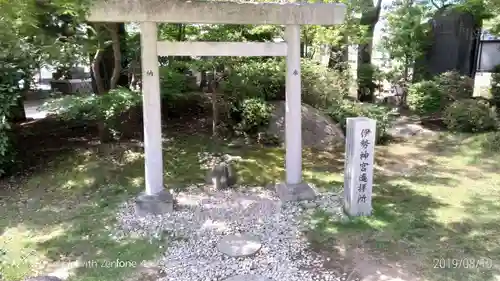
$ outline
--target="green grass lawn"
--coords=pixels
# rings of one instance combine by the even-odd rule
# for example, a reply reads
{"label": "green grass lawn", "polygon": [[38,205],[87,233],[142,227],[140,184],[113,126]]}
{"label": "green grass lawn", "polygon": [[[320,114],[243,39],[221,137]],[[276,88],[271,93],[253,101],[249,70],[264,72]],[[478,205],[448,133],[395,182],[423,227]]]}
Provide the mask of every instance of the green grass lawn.
{"label": "green grass lawn", "polygon": [[[423,140],[405,144],[396,144],[377,148],[378,165],[374,181],[373,216],[353,219],[347,222],[332,222],[324,213],[316,212],[311,219],[315,226],[309,235],[314,243],[325,251],[325,246],[332,256],[341,255],[339,248],[346,248],[351,253],[357,248],[366,258],[376,260],[377,264],[398,268],[398,271],[429,280],[436,281],[456,280],[481,281],[500,280],[500,174],[500,154],[496,153],[500,147],[491,147],[491,134],[474,136],[464,135],[459,136],[443,135],[437,140]],[[356,254],[346,258],[350,260],[361,260]]]}
{"label": "green grass lawn", "polygon": [[[377,167],[374,190],[374,215],[368,218],[359,218],[343,223],[331,221],[321,213],[316,213],[312,219],[317,226],[309,233],[311,241],[333,256],[338,256],[338,245],[351,247],[358,242],[370,254],[389,262],[399,261],[404,264],[415,265],[418,275],[432,281],[455,280],[475,280],[492,281],[499,272],[498,264],[500,255],[500,176],[496,172],[500,165],[500,156],[491,152],[492,147],[485,147],[484,136],[461,136],[457,137],[445,136],[435,141],[425,141],[377,147]],[[85,262],[92,261],[102,262],[115,260],[140,262],[153,259],[168,247],[168,241],[131,238],[118,241],[110,236],[114,221],[114,211],[118,203],[142,190],[143,184],[143,157],[141,149],[132,144],[98,146],[73,151],[47,164],[44,170],[25,178],[2,183],[11,187],[11,191],[2,191],[0,202],[0,271],[6,281],[21,280],[25,275],[63,269],[74,272],[70,280],[98,280],[102,281],[123,280],[138,269],[133,267],[121,268],[113,267],[85,266]],[[180,188],[184,185],[203,182],[205,173],[200,167],[200,157],[207,152],[224,152],[243,158],[237,165],[242,184],[261,185],[280,180],[283,176],[284,151],[279,148],[217,146],[205,137],[196,136],[186,137],[178,136],[164,143],[165,183],[174,188]],[[323,189],[340,190],[343,177],[343,153],[304,151],[304,178]],[[494,269],[433,269],[433,258],[477,259],[481,257],[492,258]]]}

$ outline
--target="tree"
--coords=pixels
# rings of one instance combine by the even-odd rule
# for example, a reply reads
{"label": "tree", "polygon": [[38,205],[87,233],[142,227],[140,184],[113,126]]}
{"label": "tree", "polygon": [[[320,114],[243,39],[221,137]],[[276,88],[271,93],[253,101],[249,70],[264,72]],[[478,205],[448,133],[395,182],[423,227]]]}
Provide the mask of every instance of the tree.
{"label": "tree", "polygon": [[358,56],[357,73],[358,77],[363,77],[363,79],[358,79],[358,99],[362,102],[373,102],[374,98],[375,86],[373,82],[373,70],[371,66],[373,43],[373,38],[375,26],[380,18],[380,15],[382,0],[378,0],[374,5],[373,0],[362,0],[360,4],[361,4],[362,13],[360,21],[361,26],[365,27],[365,31],[364,40],[359,44],[358,51]]}
{"label": "tree", "polygon": [[423,5],[415,4],[413,0],[398,0],[393,3],[389,10],[386,28],[383,30],[385,34],[382,41],[383,49],[388,53],[391,60],[396,62],[396,68],[402,72],[401,81],[403,85],[407,85],[412,80],[412,69],[416,59],[422,55],[426,45],[427,37],[426,33],[428,29],[425,14],[426,10]]}

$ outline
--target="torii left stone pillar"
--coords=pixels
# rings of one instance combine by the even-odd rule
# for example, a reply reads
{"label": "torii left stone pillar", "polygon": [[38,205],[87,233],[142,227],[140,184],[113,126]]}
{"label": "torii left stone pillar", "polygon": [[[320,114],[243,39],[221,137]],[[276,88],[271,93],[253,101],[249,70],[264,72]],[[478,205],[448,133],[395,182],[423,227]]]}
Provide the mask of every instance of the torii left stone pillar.
{"label": "torii left stone pillar", "polygon": [[[315,191],[306,183],[302,182],[301,90],[300,47],[300,25],[333,25],[343,23],[346,10],[345,5],[337,3],[246,3],[209,1],[141,0],[104,0],[94,2],[88,20],[99,22],[140,22],[141,38],[145,160],[145,175],[146,191],[138,197],[136,210],[140,213],[163,213],[173,210],[173,197],[163,188],[163,173],[160,94],[157,56],[286,56],[287,65],[286,78],[286,112],[285,121],[286,157],[285,161],[286,173],[286,182],[276,185],[277,194],[284,201],[311,199],[315,196]],[[237,42],[157,42],[157,22],[212,24],[268,24],[285,25],[285,43]]]}

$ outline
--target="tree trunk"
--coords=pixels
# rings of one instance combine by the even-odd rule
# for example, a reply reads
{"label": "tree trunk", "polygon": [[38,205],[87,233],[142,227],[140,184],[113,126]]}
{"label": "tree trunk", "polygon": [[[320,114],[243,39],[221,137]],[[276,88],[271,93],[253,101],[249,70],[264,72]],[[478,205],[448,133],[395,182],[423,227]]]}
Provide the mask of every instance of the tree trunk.
{"label": "tree trunk", "polygon": [[218,131],[217,131],[219,120],[218,106],[217,101],[218,101],[217,90],[217,79],[215,70],[214,72],[214,78],[209,81],[209,85],[208,90],[212,95],[211,99],[212,107],[212,137],[215,139],[219,138],[218,137]]}
{"label": "tree trunk", "polygon": [[[129,83],[129,76],[121,70],[127,67],[128,59],[121,55],[126,52],[126,47],[124,43],[126,42],[126,33],[124,23],[109,23],[106,27],[109,33],[112,44],[105,46],[101,43],[102,48],[97,51],[92,61],[91,75],[92,79],[92,85],[94,92],[98,95],[102,95],[107,94],[110,90],[119,86],[128,87]],[[98,120],[98,128],[100,140],[104,143],[112,141],[112,136],[110,131],[106,124],[105,120]],[[96,30],[99,30],[100,25],[95,25]],[[107,38],[101,38],[102,42]]]}
{"label": "tree trunk", "polygon": [[368,26],[367,33],[367,38],[365,43],[359,45],[358,51],[357,74],[358,77],[364,77],[363,82],[358,82],[358,99],[362,102],[373,102],[374,98],[375,86],[373,82],[373,73],[370,72],[366,73],[362,73],[364,68],[363,65],[369,64],[371,65],[373,41],[373,38],[375,26],[379,19],[382,0],[377,0],[375,7],[370,0],[366,0],[370,3],[366,3],[368,8],[361,16],[360,24],[363,26]]}

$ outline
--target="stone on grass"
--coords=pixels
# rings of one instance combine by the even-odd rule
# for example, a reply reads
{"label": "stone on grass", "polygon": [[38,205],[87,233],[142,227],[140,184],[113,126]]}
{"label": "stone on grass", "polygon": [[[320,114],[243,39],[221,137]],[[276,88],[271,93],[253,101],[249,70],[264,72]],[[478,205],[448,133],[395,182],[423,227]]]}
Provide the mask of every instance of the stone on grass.
{"label": "stone on grass", "polygon": [[30,277],[23,280],[25,281],[61,281],[63,280],[59,278],[54,276],[39,276],[35,277]]}
{"label": "stone on grass", "polygon": [[212,168],[207,175],[207,183],[212,183],[215,190],[220,190],[229,188],[235,185],[237,180],[237,176],[235,166],[230,163],[221,163],[219,164],[215,164]]}
{"label": "stone on grass", "polygon": [[316,198],[317,192],[314,187],[306,183],[294,184],[278,183],[275,188],[278,196],[283,202],[297,201],[306,200],[312,200]]}
{"label": "stone on grass", "polygon": [[135,203],[135,210],[137,215],[141,217],[149,215],[159,215],[172,212],[174,208],[174,199],[172,194],[168,190],[164,190],[154,195],[150,195],[142,193],[136,198]]}
{"label": "stone on grass", "polygon": [[270,281],[272,280],[268,278],[263,276],[257,275],[236,275],[238,276],[233,276],[226,279],[223,281]]}
{"label": "stone on grass", "polygon": [[218,250],[223,253],[232,257],[244,257],[252,255],[256,253],[260,250],[262,246],[260,240],[256,237],[252,235],[246,234],[237,234],[233,235],[228,235],[223,238],[217,245]]}

